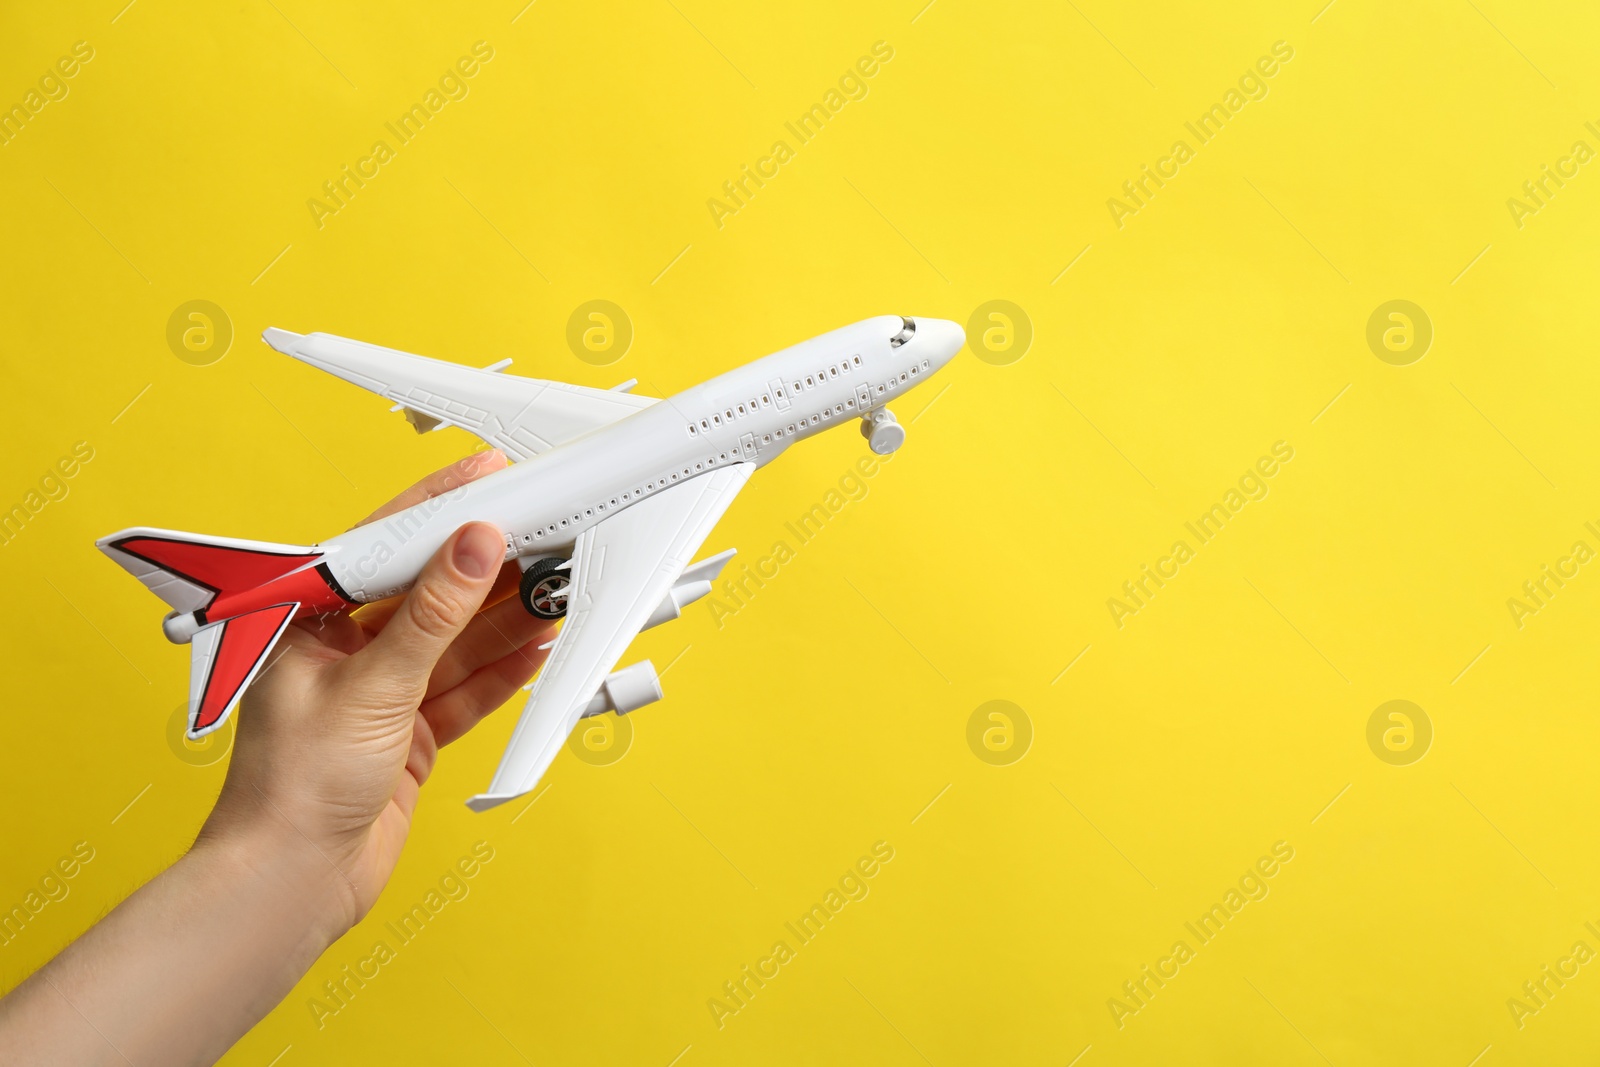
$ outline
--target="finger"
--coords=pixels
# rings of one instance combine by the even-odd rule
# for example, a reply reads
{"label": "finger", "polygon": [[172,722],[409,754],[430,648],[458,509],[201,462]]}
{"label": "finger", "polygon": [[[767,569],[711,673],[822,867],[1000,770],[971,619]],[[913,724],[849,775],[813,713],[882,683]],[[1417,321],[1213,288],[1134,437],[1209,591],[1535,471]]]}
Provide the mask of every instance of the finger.
{"label": "finger", "polygon": [[418,787],[426,783],[436,762],[438,749],[430,724],[419,710],[414,715],[413,727],[406,765],[406,770]]}
{"label": "finger", "polygon": [[445,692],[459,684],[481,667],[498,660],[531,642],[544,644],[554,623],[532,616],[523,608],[520,598],[506,600],[479,613],[440,658],[429,681],[425,699]]}
{"label": "finger", "polygon": [[540,642],[534,641],[476,671],[459,685],[423,703],[420,712],[431,728],[431,739],[436,749],[458,739],[489,714],[509,701],[546,660],[549,651],[537,648]]}
{"label": "finger", "polygon": [[[404,596],[395,596],[363,606],[352,614],[369,639],[377,634],[404,602]],[[502,566],[501,571],[483,603],[486,608],[501,602],[518,591],[522,573],[520,567],[514,562],[507,562]]]}
{"label": "finger", "polygon": [[304,617],[295,620],[289,628],[289,632],[300,632],[316,643],[346,655],[353,654],[366,644],[368,637],[354,618],[347,611]]}
{"label": "finger", "polygon": [[424,568],[410,592],[388,622],[363,651],[343,662],[340,666],[380,692],[396,693],[396,688],[420,698],[440,656],[467,626],[498,577],[505,547],[497,528],[487,523],[475,522],[463,526],[444,544]]}
{"label": "finger", "polygon": [[379,508],[356,526],[366,525],[445,493],[506,467],[508,462],[504,454],[497,449],[481,453],[475,453],[427,476]]}

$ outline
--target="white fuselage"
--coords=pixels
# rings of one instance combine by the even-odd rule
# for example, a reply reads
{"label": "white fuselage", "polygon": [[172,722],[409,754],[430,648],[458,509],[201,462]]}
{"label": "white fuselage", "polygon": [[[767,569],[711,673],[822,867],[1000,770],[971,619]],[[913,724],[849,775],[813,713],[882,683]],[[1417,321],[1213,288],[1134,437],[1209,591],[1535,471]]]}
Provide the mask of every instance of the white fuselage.
{"label": "white fuselage", "polygon": [[943,320],[917,319],[911,335],[900,344],[909,320],[883,315],[825,334],[742,366],[529,459],[383,519],[356,528],[320,544],[334,578],[349,599],[363,604],[408,590],[424,565],[455,530],[469,521],[487,521],[503,531],[508,558],[568,557],[578,534],[616,512],[675,483],[736,462],[765,465],[797,441],[838,425],[855,425],[937,372],[963,345],[961,327]]}

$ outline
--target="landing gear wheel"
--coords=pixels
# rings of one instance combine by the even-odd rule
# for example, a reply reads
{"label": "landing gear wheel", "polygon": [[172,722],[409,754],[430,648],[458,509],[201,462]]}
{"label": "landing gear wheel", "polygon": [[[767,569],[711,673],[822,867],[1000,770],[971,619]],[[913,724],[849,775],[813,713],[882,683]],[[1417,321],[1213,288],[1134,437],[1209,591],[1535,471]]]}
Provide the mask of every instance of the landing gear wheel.
{"label": "landing gear wheel", "polygon": [[520,596],[522,604],[529,613],[538,618],[550,620],[561,619],[567,612],[567,598],[570,579],[565,560],[551,558],[536,562],[524,572],[520,586]]}

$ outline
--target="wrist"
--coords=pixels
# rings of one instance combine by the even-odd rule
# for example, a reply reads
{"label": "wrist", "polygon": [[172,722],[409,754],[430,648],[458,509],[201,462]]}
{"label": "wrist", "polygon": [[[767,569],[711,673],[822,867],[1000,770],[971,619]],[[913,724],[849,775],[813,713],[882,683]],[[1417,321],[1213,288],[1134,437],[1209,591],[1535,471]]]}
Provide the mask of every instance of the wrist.
{"label": "wrist", "polygon": [[358,918],[355,888],[348,877],[322,850],[280,816],[219,820],[215,815],[203,826],[183,864],[191,868],[202,881],[248,905],[257,922],[288,943],[299,946],[307,964],[352,927]]}

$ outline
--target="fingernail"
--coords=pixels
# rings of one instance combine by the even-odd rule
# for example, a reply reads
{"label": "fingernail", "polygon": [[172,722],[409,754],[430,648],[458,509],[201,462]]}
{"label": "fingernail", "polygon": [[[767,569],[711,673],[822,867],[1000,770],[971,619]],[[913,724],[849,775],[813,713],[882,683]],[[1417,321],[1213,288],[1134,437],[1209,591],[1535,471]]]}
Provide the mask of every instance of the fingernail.
{"label": "fingernail", "polygon": [[480,579],[492,573],[498,566],[504,554],[504,546],[494,528],[484,523],[475,523],[466,527],[458,536],[453,553],[453,561],[456,568],[469,579]]}

